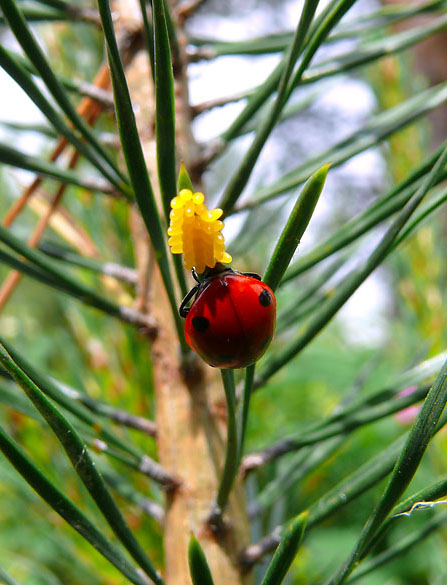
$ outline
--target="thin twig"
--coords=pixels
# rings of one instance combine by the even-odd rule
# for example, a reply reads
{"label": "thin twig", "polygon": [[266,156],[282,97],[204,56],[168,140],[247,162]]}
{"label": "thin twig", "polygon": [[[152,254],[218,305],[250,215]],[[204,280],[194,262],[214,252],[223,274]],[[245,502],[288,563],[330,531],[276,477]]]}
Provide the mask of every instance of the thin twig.
{"label": "thin twig", "polygon": [[111,474],[106,471],[102,471],[105,480],[119,495],[131,503],[137,506],[148,515],[153,518],[161,524],[163,524],[165,517],[164,509],[154,501],[141,495],[139,492],[135,491],[133,487],[124,483],[120,477]]}
{"label": "thin twig", "polygon": [[157,427],[155,422],[146,418],[133,415],[122,409],[113,408],[109,410],[108,416],[111,420],[118,424],[141,431],[152,437],[156,437],[157,433]]}
{"label": "thin twig", "polygon": [[171,491],[177,489],[181,483],[179,479],[167,471],[158,463],[147,455],[143,455],[137,459],[133,456],[126,455],[110,447],[108,443],[101,439],[95,437],[90,439],[86,437],[85,440],[87,444],[90,444],[93,449],[99,453],[104,453],[114,458],[138,472],[148,477],[162,486],[164,490]]}
{"label": "thin twig", "polygon": [[272,533],[265,537],[260,541],[247,547],[241,556],[240,563],[244,571],[248,572],[265,554],[274,550],[280,542],[280,533],[281,527],[278,525]]}
{"label": "thin twig", "polygon": [[[94,242],[86,231],[61,204],[51,218],[51,224],[54,231],[58,233],[61,237],[75,248],[81,256],[95,258],[99,257],[99,252]],[[45,213],[49,205],[49,198],[47,194],[43,192],[39,192],[35,197],[30,200],[29,206],[36,214],[41,215]]]}
{"label": "thin twig", "polygon": [[140,472],[154,480],[162,485],[167,489],[171,490],[177,488],[179,485],[179,480],[169,473],[158,463],[148,456],[144,455],[140,462],[139,468]]}
{"label": "thin twig", "polygon": [[39,250],[43,252],[49,256],[58,260],[64,261],[72,265],[81,267],[106,276],[109,276],[115,279],[129,284],[136,285],[138,278],[136,269],[112,262],[106,262],[102,263],[94,259],[84,257],[96,254],[96,250],[91,254],[79,255],[69,250],[54,245],[48,242],[44,242],[39,245]]}
{"label": "thin twig", "polygon": [[165,517],[165,513],[164,509],[155,502],[148,498],[144,498],[135,504],[140,507],[146,514],[150,516],[156,520],[161,524],[163,524]]}
{"label": "thin twig", "polygon": [[119,318],[123,321],[141,329],[143,333],[152,339],[154,339],[158,333],[158,324],[155,318],[149,315],[136,310],[134,308],[125,306],[120,306]]}
{"label": "thin twig", "polygon": [[191,107],[191,112],[192,118],[194,118],[201,114],[214,108],[222,107],[231,103],[237,102],[247,97],[247,93],[240,92],[232,95],[208,100],[200,103]]}
{"label": "thin twig", "polygon": [[60,391],[73,400],[80,402],[91,411],[107,418],[118,424],[141,431],[149,436],[156,437],[157,431],[156,423],[146,418],[134,415],[122,409],[114,407],[109,404],[103,403],[82,392],[68,386],[59,381],[55,381]]}
{"label": "thin twig", "polygon": [[135,269],[115,263],[107,262],[102,265],[102,271],[104,275],[110,276],[124,282],[135,285],[138,279],[137,272]]}
{"label": "thin twig", "polygon": [[195,11],[206,1],[204,0],[187,0],[176,6],[175,11],[178,21],[179,25],[182,26],[187,19],[192,16]]}
{"label": "thin twig", "polygon": [[[52,201],[47,211],[40,219],[35,229],[28,240],[28,245],[33,248],[37,246],[49,222],[52,215],[59,205],[61,201],[67,186],[66,184],[60,184]],[[14,271],[10,272],[0,289],[0,310],[4,307],[10,297],[22,278],[22,273],[15,269]],[[68,167],[71,169],[75,167],[79,158],[79,154],[76,150],[70,160]]]}
{"label": "thin twig", "polygon": [[[3,226],[9,228],[16,218],[21,212],[31,197],[39,187],[43,181],[43,177],[38,176],[33,181],[23,192],[17,201],[15,201],[8,211],[3,221]],[[68,142],[64,139],[59,139],[58,143],[51,155],[49,160],[53,162],[58,158],[65,148]]]}
{"label": "thin twig", "polygon": [[358,409],[355,413],[349,407],[346,411],[342,406],[339,411],[322,421],[315,423],[308,429],[281,439],[260,451],[249,454],[244,458],[243,469],[246,474],[273,460],[278,458],[285,454],[336,436],[352,432],[366,424],[375,422],[388,415],[393,414],[424,399],[430,388],[430,384],[426,384],[419,387],[411,394],[407,396],[392,395],[386,394],[380,401],[374,402],[367,400],[358,405]]}
{"label": "thin twig", "polygon": [[202,61],[209,61],[216,58],[218,55],[214,48],[209,45],[203,45],[189,50],[188,55],[188,59],[190,63],[194,63]]}
{"label": "thin twig", "polygon": [[92,24],[97,25],[95,26],[100,27],[100,18],[98,13],[96,10],[77,6],[73,4],[68,4],[66,10],[67,15],[71,16],[75,20]]}
{"label": "thin twig", "polygon": [[[25,206],[30,198],[40,186],[43,180],[43,177],[36,177],[30,185],[25,190],[20,197],[11,207],[3,221],[4,228],[10,226]],[[110,86],[110,77],[107,64],[103,64],[100,69],[93,83],[99,87],[106,88]],[[97,106],[91,98],[86,97],[82,99],[77,108],[78,115],[87,116],[90,111]],[[60,138],[49,158],[49,162],[55,162],[65,149],[68,143],[65,138]]]}
{"label": "thin twig", "polygon": [[218,137],[218,138],[212,140],[205,145],[203,145],[200,153],[199,153],[191,166],[191,174],[201,175],[213,160],[219,156],[224,150],[228,143]]}
{"label": "thin twig", "polygon": [[89,83],[85,82],[79,82],[77,85],[79,93],[86,97],[90,98],[102,106],[109,109],[114,109],[113,94],[109,91],[94,84]]}
{"label": "thin twig", "polygon": [[[28,240],[28,245],[33,248],[37,247],[48,225],[53,214],[57,210],[67,188],[67,184],[60,184],[52,201],[46,212],[40,219],[35,229]],[[10,297],[21,280],[22,273],[18,271],[12,271],[8,276],[0,289],[0,310],[4,307]],[[90,98],[84,98],[84,102],[82,110],[89,124],[93,125],[101,112],[101,107]],[[94,83],[105,87],[109,86],[110,80],[108,73],[102,68],[97,76]],[[79,161],[80,153],[75,150],[70,159],[68,165],[68,169],[74,169]],[[78,109],[81,110],[81,104]]]}

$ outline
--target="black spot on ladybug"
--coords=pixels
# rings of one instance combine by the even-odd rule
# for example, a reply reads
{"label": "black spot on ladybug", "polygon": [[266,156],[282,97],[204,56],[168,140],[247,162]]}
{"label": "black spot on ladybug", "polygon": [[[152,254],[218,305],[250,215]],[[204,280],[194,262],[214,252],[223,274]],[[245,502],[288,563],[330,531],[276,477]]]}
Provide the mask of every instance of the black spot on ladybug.
{"label": "black spot on ladybug", "polygon": [[197,332],[203,332],[207,330],[210,324],[208,319],[205,317],[201,316],[197,316],[192,319],[192,324],[194,328]]}
{"label": "black spot on ladybug", "polygon": [[259,301],[261,305],[266,307],[270,305],[271,303],[271,296],[269,292],[265,289],[259,294]]}

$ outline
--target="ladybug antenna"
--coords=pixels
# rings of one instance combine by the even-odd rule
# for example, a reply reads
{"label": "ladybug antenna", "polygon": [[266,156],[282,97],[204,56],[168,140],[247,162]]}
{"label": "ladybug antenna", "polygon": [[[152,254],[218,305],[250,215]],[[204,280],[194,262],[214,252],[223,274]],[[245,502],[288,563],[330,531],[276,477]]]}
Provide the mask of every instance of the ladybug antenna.
{"label": "ladybug antenna", "polygon": [[186,318],[187,315],[189,311],[189,307],[185,307],[190,300],[196,293],[199,288],[200,284],[197,284],[196,286],[191,289],[183,299],[179,308],[179,313],[182,318]]}

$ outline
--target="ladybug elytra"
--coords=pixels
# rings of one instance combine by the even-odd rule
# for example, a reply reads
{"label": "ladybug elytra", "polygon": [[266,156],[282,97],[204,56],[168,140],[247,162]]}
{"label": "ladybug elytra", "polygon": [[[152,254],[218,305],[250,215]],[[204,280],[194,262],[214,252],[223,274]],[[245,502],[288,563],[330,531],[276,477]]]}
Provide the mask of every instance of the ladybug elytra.
{"label": "ladybug elytra", "polygon": [[[193,274],[198,283],[185,297],[180,307],[180,315],[185,318],[185,334],[187,343],[209,365],[220,368],[243,368],[257,361],[265,352],[273,336],[276,319],[276,299],[270,287],[261,281],[260,277],[251,273],[239,273],[218,263],[215,269],[209,272],[206,278],[200,282],[193,271]],[[189,309],[186,305],[195,294],[195,299]]]}

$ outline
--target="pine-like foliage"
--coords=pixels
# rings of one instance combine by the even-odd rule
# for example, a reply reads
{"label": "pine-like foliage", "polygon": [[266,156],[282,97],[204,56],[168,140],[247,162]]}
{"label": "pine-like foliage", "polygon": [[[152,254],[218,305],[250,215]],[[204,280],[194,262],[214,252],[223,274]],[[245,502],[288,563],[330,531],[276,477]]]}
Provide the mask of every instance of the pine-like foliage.
{"label": "pine-like foliage", "polygon": [[[348,584],[439,585],[447,582],[445,559],[447,480],[445,473],[447,412],[445,219],[447,150],[441,128],[445,121],[447,81],[428,82],[415,66],[419,46],[431,51],[429,63],[441,60],[447,26],[446,1],[380,5],[353,0],[230,3],[158,0],[0,0],[2,94],[33,105],[33,122],[27,122],[19,108],[0,120],[0,452],[0,582],[9,585],[110,585],[130,582],[139,585]],[[221,207],[229,235],[225,235],[235,270],[257,272],[278,296],[277,334],[260,362],[241,370],[215,370],[204,364],[188,347],[178,306],[194,282],[179,257],[170,255],[167,232],[171,202],[180,188],[204,193],[210,207]],[[347,309],[373,277],[389,300],[376,341],[362,314],[358,322]],[[200,29],[241,30],[240,22],[276,20],[280,11],[295,15],[284,30],[223,40]],[[189,86],[199,75],[211,89],[224,69],[231,93],[192,103]],[[352,122],[346,122],[357,105],[352,87],[360,83],[374,103]],[[248,89],[238,67],[261,68],[260,82]],[[337,87],[345,107],[328,113],[326,100]],[[382,322],[372,294],[363,303],[363,312]]]}

